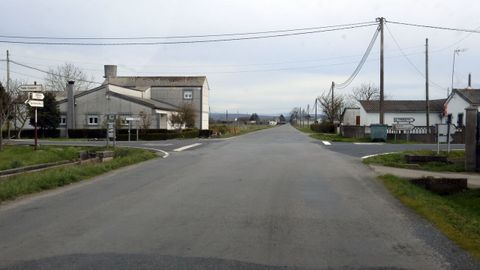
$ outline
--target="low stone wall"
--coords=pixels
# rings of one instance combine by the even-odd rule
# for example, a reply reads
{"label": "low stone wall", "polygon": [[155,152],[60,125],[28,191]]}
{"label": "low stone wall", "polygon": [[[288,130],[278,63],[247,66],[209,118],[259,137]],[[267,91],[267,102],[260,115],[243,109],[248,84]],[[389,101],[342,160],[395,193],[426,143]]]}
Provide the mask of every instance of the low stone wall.
{"label": "low stone wall", "polygon": [[467,189],[468,182],[466,178],[445,178],[423,177],[425,178],[412,179],[409,181],[413,184],[423,188],[431,191],[440,195],[447,195],[459,192]]}

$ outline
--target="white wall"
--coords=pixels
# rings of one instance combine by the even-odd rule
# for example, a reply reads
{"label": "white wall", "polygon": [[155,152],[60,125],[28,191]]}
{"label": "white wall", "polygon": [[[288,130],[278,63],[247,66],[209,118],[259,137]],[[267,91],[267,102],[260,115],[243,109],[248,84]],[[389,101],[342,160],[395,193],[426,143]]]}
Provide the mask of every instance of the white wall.
{"label": "white wall", "polygon": [[447,102],[447,114],[452,114],[452,124],[453,124],[457,125],[458,117],[459,112],[464,114],[463,119],[463,125],[465,125],[465,108],[470,107],[469,103],[462,98],[457,94],[455,93]]}
{"label": "white wall", "polygon": [[[413,112],[411,113],[384,113],[384,123],[388,125],[394,124],[394,118],[399,117],[411,117],[416,120],[412,123],[416,126],[426,126],[426,112]],[[379,113],[367,113],[362,107],[360,110],[360,119],[361,125],[379,124]],[[431,126],[433,125],[441,123],[440,113],[434,112],[436,113],[430,113],[429,121]]]}
{"label": "white wall", "polygon": [[343,125],[356,125],[356,116],[359,116],[360,114],[360,109],[356,108],[347,108],[344,113],[343,118],[343,122],[342,120]]}

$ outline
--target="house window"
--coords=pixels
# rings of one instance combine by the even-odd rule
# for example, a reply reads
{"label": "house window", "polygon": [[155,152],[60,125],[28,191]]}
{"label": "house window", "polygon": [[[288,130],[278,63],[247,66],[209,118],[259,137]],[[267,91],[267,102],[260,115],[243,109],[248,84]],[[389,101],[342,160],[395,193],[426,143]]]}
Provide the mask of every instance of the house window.
{"label": "house window", "polygon": [[61,115],[60,118],[60,124],[61,126],[65,126],[67,124],[66,121],[67,123],[66,115]]}
{"label": "house window", "polygon": [[458,127],[462,127],[463,125],[463,120],[464,114],[462,113],[458,113],[457,116],[457,125]]}
{"label": "house window", "polygon": [[99,119],[98,115],[88,115],[87,117],[87,121],[88,125],[90,125],[94,126],[99,124]]}
{"label": "house window", "polygon": [[193,90],[184,90],[183,93],[183,99],[186,100],[192,100],[193,98]]}

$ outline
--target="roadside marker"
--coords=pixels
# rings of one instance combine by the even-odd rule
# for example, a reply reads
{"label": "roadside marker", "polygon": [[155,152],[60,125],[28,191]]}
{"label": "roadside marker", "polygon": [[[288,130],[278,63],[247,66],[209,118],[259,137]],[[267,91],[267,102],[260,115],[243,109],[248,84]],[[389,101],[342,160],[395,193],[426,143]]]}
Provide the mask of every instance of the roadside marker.
{"label": "roadside marker", "polygon": [[328,141],[323,141],[321,142],[325,145],[330,145],[332,144]]}
{"label": "roadside marker", "polygon": [[201,145],[201,143],[196,143],[194,144],[193,144],[181,147],[173,150],[175,152],[179,152],[195,147]]}

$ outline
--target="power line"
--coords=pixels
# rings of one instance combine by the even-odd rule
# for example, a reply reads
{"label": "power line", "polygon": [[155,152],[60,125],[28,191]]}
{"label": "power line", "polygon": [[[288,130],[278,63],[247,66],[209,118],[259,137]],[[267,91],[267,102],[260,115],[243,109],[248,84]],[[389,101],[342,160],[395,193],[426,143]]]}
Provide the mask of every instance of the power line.
{"label": "power line", "polygon": [[160,45],[194,44],[199,43],[231,42],[235,41],[263,39],[283,37],[305,35],[327,32],[332,32],[336,31],[353,29],[367,27],[372,26],[377,24],[375,23],[369,23],[371,24],[355,25],[328,29],[307,31],[292,33],[288,33],[265,35],[260,36],[238,37],[229,38],[213,39],[192,40],[180,41],[162,41],[140,42],[122,42],[108,43],[86,42],[50,42],[34,41],[0,40],[0,43],[20,44],[29,45],[48,45],[81,46],[137,46]]}
{"label": "power line", "polygon": [[[66,80],[73,79],[66,76],[52,72],[43,70],[38,68],[27,65],[11,60],[10,61],[11,63],[30,69],[34,70],[47,74],[63,78],[68,79]],[[97,84],[102,84],[102,83],[94,81],[78,79],[75,79],[78,81],[90,83]]]}
{"label": "power line", "polygon": [[375,23],[373,20],[368,22],[361,22],[357,23],[343,24],[324,26],[318,26],[301,28],[285,29],[263,31],[249,32],[227,33],[212,34],[194,35],[186,35],[164,36],[150,36],[128,37],[66,37],[44,36],[31,36],[9,35],[0,35],[0,38],[17,39],[31,39],[54,40],[128,40],[163,39],[176,39],[199,38],[217,37],[234,36],[240,36],[265,34],[293,32],[304,31],[316,30],[320,29],[341,27],[350,26],[363,25]]}
{"label": "power line", "polygon": [[480,30],[476,29],[470,29],[458,28],[448,27],[436,26],[419,24],[409,23],[393,21],[387,21],[387,23],[389,23],[401,25],[416,27],[427,28],[441,30],[456,31],[460,32],[477,33],[477,34],[480,33]]}
{"label": "power line", "polygon": [[[426,78],[425,74],[422,72],[420,70],[410,59],[403,51],[395,37],[393,35],[388,26],[386,27],[389,34],[392,39],[397,47],[399,49],[403,56],[412,67],[424,78]],[[429,82],[439,88],[444,89],[447,87],[443,87],[436,83],[430,80],[429,81]]]}
{"label": "power line", "polygon": [[351,74],[349,78],[342,83],[336,85],[336,88],[341,89],[343,89],[350,85],[356,77],[362,68],[368,57],[380,32],[380,28],[378,26],[361,60],[352,74]]}

